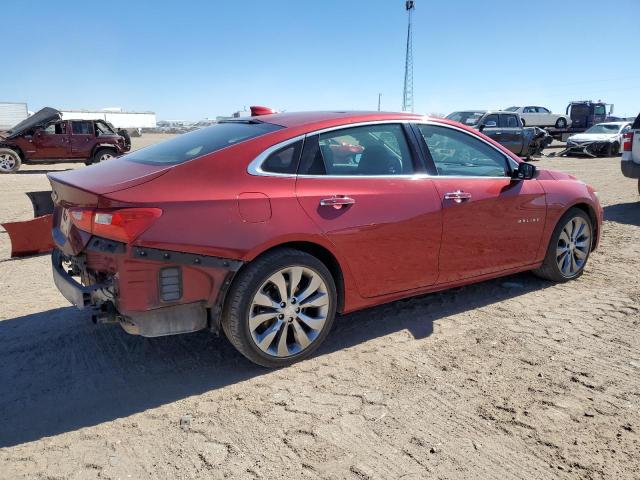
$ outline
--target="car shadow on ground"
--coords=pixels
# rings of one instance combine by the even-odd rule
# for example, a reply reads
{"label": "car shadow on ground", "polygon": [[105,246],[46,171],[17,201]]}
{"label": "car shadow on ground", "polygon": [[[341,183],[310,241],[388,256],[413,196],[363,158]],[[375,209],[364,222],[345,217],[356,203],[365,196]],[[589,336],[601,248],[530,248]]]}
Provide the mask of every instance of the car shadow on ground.
{"label": "car shadow on ground", "polygon": [[[217,338],[206,332],[151,339],[127,335],[118,325],[93,325],[86,315],[71,307],[66,307],[0,321],[0,383],[3,393],[0,397],[0,447],[15,445],[121,418],[185,398],[211,391],[258,376],[269,374],[270,370],[255,366],[234,350],[225,338]],[[405,329],[417,339],[432,335],[434,322],[457,313],[467,311],[548,287],[550,283],[538,279],[529,274],[520,274],[470,286],[412,298],[338,317],[334,329],[316,355],[321,356]]]}
{"label": "car shadow on ground", "polygon": [[613,221],[617,223],[626,224],[636,226],[640,226],[640,202],[628,202],[630,203],[625,203],[610,205],[604,207],[604,220]]}

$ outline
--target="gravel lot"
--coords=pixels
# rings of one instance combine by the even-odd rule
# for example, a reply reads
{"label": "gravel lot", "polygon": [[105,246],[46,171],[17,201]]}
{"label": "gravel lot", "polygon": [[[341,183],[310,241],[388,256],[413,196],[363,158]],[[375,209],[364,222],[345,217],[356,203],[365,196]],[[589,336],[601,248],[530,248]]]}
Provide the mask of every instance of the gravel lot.
{"label": "gravel lot", "polygon": [[[276,372],[251,365],[224,340],[202,333],[154,339],[129,336],[117,326],[95,326],[66,302],[53,285],[47,255],[10,261],[7,232],[0,232],[0,384],[0,478],[90,479],[95,478],[274,478],[387,479],[452,478],[504,479],[589,478],[640,479],[640,205],[635,182],[621,176],[618,159],[542,159],[537,165],[564,170],[597,187],[606,217],[601,247],[591,258],[586,272],[579,280],[558,286],[523,274],[395,303],[338,318],[333,331],[315,358]],[[23,192],[48,189],[44,169],[84,168],[82,165],[26,166],[19,174],[0,176],[0,222],[32,218],[31,205]],[[159,136],[145,135],[135,143],[155,141]]]}

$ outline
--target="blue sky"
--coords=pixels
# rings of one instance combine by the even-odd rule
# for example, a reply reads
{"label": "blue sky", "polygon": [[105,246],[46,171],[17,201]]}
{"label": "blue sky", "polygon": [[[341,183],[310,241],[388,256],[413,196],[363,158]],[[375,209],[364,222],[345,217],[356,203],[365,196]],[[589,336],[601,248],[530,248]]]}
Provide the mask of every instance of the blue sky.
{"label": "blue sky", "polygon": [[[129,110],[153,110],[161,119],[198,119],[227,114],[255,103],[283,110],[375,109],[381,92],[383,111],[401,109],[406,27],[404,0],[349,0],[139,1],[92,2],[71,0],[59,1],[6,1],[2,8],[5,68],[0,78],[0,101],[26,101],[31,111],[47,105],[62,108],[98,108],[119,106]],[[636,115],[640,110],[640,63],[637,51],[640,44],[640,0],[597,1],[593,0],[492,0],[417,0],[414,18],[414,100],[416,113],[448,112],[465,108],[496,108],[522,104],[541,104],[560,112],[571,99],[601,99],[615,104],[616,115]]]}

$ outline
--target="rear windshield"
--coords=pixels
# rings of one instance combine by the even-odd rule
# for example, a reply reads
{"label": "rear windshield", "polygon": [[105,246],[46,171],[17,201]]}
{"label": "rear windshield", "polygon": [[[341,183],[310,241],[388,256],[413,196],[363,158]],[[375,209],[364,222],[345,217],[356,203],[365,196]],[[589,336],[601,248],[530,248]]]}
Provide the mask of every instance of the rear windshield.
{"label": "rear windshield", "polygon": [[168,164],[178,164],[222,149],[273,131],[284,128],[273,124],[257,122],[225,122],[177,136],[169,140],[136,151],[122,157],[127,160],[140,163],[161,165]]}

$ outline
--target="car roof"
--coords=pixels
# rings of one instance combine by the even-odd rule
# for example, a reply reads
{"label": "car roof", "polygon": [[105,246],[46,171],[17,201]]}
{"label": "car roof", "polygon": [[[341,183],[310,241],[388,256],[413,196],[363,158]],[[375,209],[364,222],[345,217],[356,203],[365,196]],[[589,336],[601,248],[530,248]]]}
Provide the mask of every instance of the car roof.
{"label": "car roof", "polygon": [[314,127],[331,126],[343,124],[376,121],[399,120],[419,120],[424,118],[424,116],[416,114],[405,112],[349,111],[312,111],[310,112],[288,112],[256,116],[257,117],[247,117],[252,120],[270,123],[290,128],[295,127]]}

